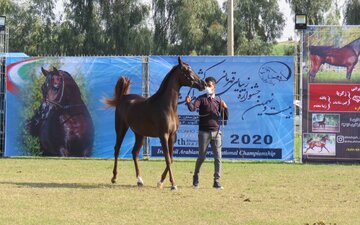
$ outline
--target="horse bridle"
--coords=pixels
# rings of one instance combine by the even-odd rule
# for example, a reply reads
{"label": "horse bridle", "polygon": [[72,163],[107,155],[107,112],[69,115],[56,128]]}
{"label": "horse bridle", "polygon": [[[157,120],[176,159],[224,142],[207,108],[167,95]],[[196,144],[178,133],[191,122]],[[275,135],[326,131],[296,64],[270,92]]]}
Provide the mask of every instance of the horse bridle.
{"label": "horse bridle", "polygon": [[191,82],[190,88],[187,94],[187,96],[189,95],[193,87],[194,83],[195,79],[196,80],[194,76],[191,74],[194,73],[190,65],[186,65],[188,66],[188,71],[190,71],[190,73],[187,73],[187,71],[181,68],[181,69],[184,74],[186,79]]}
{"label": "horse bridle", "polygon": [[[62,80],[62,84],[60,100],[58,101],[49,100],[48,98],[44,99],[46,100],[44,101],[52,104],[60,108],[61,109],[67,109],[73,107],[79,106],[83,106],[84,105],[83,103],[81,104],[65,105],[64,107],[60,102],[62,101],[64,93],[64,88],[65,86],[64,81],[64,77]],[[53,76],[52,74],[50,79],[52,79],[52,75]]]}

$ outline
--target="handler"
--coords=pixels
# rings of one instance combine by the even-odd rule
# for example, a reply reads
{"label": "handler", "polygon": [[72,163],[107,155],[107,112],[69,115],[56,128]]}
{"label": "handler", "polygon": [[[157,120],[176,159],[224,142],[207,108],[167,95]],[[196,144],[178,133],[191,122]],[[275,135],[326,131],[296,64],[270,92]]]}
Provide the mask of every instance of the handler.
{"label": "handler", "polygon": [[206,90],[206,94],[199,96],[192,104],[190,95],[186,97],[186,101],[188,108],[192,112],[199,108],[199,131],[198,135],[199,141],[199,154],[197,159],[194,173],[193,178],[193,187],[197,188],[199,184],[199,176],[200,168],[206,157],[206,152],[210,143],[214,158],[214,180],[213,187],[217,189],[224,189],[220,182],[222,162],[221,161],[222,156],[221,152],[222,148],[222,135],[220,130],[219,119],[219,114],[221,115],[221,119],[226,120],[228,119],[228,108],[225,102],[218,97],[215,96],[216,81],[214,77],[207,77],[205,81],[207,85]]}

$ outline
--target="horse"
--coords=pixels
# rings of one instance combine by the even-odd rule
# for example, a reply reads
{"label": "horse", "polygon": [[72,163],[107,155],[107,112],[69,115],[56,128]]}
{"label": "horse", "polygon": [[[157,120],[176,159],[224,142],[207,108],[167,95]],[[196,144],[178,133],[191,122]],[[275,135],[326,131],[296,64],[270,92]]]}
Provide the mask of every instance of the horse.
{"label": "horse", "polygon": [[143,181],[141,177],[138,162],[138,157],[139,151],[143,143],[145,136],[154,137],[159,137],[166,162],[166,167],[157,186],[161,189],[168,171],[171,184],[171,190],[177,190],[171,166],[173,159],[173,150],[176,137],[176,132],[179,126],[179,121],[177,111],[179,92],[182,86],[194,87],[201,91],[204,90],[206,85],[192,69],[188,64],[182,61],[180,57],[178,59],[178,65],[175,65],[165,77],[156,93],[149,98],[145,98],[135,94],[130,94],[129,88],[130,84],[130,80],[123,76],[119,78],[116,84],[113,98],[104,98],[103,102],[111,107],[115,107],[115,120],[116,142],[114,149],[114,160],[113,175],[111,182],[116,184],[118,157],[120,152],[120,148],[124,137],[129,127],[135,133],[135,142],[132,152],[138,186],[143,186]]}
{"label": "horse", "polygon": [[322,136],[320,140],[313,140],[311,137],[307,142],[308,148],[306,149],[304,153],[305,153],[310,149],[315,150],[312,148],[316,147],[320,147],[321,149],[320,151],[321,153],[324,147],[329,153],[329,151],[326,147],[326,143],[329,139],[330,140],[328,135]]}
{"label": "horse", "polygon": [[32,118],[26,122],[26,128],[32,136],[39,137],[40,143],[40,149],[44,156],[84,157],[90,156],[92,148],[94,136],[94,128],[91,116],[86,106],[81,97],[81,93],[79,88],[72,76],[67,71],[57,70],[54,66],[53,71],[48,71],[41,67],[42,74],[45,76],[45,80],[41,87],[42,95],[41,103],[39,107]]}
{"label": "horse", "polygon": [[360,52],[360,38],[359,38],[341,48],[336,48],[332,46],[310,46],[310,52],[311,68],[309,72],[309,77],[311,81],[313,81],[321,65],[325,63],[336,66],[345,67],[347,68],[346,77],[349,81],[350,80],[352,72],[354,68],[357,63]]}
{"label": "horse", "polygon": [[326,119],[324,116],[323,119],[319,121],[313,122],[313,126],[317,128],[325,128],[326,123]]}
{"label": "horse", "polygon": [[318,122],[319,126],[320,127],[326,128],[325,127],[326,123],[326,119],[327,118],[323,117],[323,120]]}

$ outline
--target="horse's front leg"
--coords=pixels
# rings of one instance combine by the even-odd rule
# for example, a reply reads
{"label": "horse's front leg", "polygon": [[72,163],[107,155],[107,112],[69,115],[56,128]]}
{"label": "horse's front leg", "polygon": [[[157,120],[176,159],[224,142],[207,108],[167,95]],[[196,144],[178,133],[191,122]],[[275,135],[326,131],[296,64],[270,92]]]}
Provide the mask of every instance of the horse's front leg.
{"label": "horse's front leg", "polygon": [[308,152],[307,151],[311,148],[308,147],[304,152],[304,154]]}
{"label": "horse's front leg", "polygon": [[351,79],[351,75],[353,70],[356,63],[355,64],[351,64],[353,65],[347,67],[347,72],[346,77],[349,81]]}
{"label": "horse's front leg", "polygon": [[167,173],[168,172],[169,172],[170,180],[172,187],[171,185],[171,190],[176,190],[177,188],[175,184],[175,183],[171,167],[171,160],[168,143],[168,137],[161,137],[160,139],[164,155],[166,163],[166,167],[161,177],[161,179],[159,183],[158,182],[158,187],[162,188],[163,186],[163,181],[165,180]]}
{"label": "horse's front leg", "polygon": [[[176,135],[176,133],[174,133],[169,136],[168,144],[170,159],[172,165],[173,162],[173,152],[174,146]],[[165,180],[168,172],[168,168],[166,167],[162,175],[162,179]]]}
{"label": "horse's front leg", "polygon": [[323,146],[329,153],[329,151],[326,147],[325,145]]}

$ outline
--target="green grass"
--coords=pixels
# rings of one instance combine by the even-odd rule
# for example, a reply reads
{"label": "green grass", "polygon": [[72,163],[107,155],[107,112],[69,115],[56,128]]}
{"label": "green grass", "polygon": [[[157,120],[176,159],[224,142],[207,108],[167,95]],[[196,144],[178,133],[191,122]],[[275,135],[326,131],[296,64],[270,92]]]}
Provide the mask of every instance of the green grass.
{"label": "green grass", "polygon": [[346,79],[346,71],[339,72],[333,71],[319,71],[316,75],[315,80],[319,82],[322,81],[338,83],[342,82],[349,83],[359,83],[360,81],[360,71],[358,71],[354,70],[352,74],[351,79],[350,81]]}
{"label": "green grass", "polygon": [[213,161],[204,162],[201,172],[199,189],[191,188],[192,173],[195,162],[175,160],[173,168],[178,191],[170,191],[170,184],[167,179],[164,189],[157,189],[156,184],[165,165],[164,161],[141,161],[140,164],[145,186],[141,188],[136,187],[135,174],[132,161],[120,161],[119,166],[118,183],[114,185],[110,183],[113,160],[79,159],[15,158],[1,158],[0,163],[0,224],[279,224],[284,225],[289,224],[359,224],[360,198],[360,168],[355,165],[328,165],[244,162],[225,161],[223,165],[223,176],[222,180],[225,190],[216,190],[212,189]]}
{"label": "green grass", "polygon": [[281,56],[286,55],[294,55],[295,53],[295,43],[291,41],[286,41],[284,42],[280,42],[274,45],[273,44],[271,55]]}

